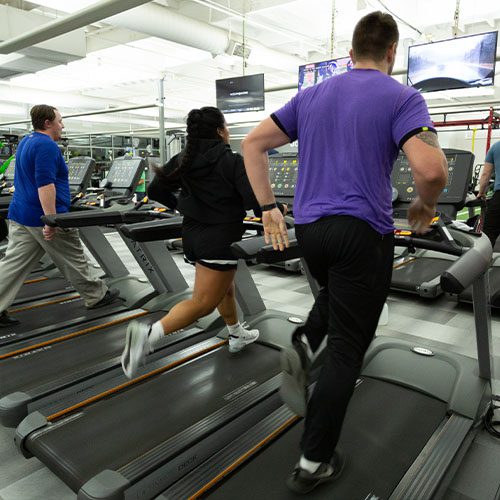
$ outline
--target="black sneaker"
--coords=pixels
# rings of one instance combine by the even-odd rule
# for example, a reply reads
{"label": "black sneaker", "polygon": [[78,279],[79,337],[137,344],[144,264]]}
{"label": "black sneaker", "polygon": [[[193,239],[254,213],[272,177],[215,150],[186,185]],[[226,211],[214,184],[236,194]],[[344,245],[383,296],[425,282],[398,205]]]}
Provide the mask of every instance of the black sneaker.
{"label": "black sneaker", "polygon": [[92,306],[86,308],[89,309],[95,309],[103,307],[113,302],[119,298],[119,293],[120,293],[118,289],[108,289],[103,298],[97,303]]}
{"label": "black sneaker", "polygon": [[0,315],[0,328],[6,327],[10,327],[21,324],[19,320],[9,315],[8,315],[6,311],[3,311]]}
{"label": "black sneaker", "polygon": [[301,468],[299,462],[292,473],[287,480],[286,484],[289,489],[298,494],[306,494],[310,492],[319,485],[325,482],[337,479],[341,474],[345,464],[345,458],[341,452],[335,451],[334,456],[331,463],[322,463],[314,473],[311,473]]}
{"label": "black sneaker", "polygon": [[292,346],[286,348],[282,350],[280,360],[282,372],[282,381],[280,389],[280,395],[285,404],[296,414],[300,416],[304,416],[306,411],[308,396],[307,382],[308,377],[308,373],[311,363],[307,353],[307,347],[301,339],[302,329],[298,328],[292,335]]}

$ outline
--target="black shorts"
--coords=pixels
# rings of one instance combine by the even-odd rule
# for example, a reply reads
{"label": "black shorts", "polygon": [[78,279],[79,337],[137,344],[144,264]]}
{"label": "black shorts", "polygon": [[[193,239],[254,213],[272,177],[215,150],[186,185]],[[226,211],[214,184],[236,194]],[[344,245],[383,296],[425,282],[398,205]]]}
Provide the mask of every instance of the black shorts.
{"label": "black shorts", "polygon": [[185,261],[191,264],[199,263],[209,268],[222,271],[236,269],[238,261],[232,253],[230,247],[233,242],[240,241],[244,232],[243,222],[239,222],[222,224],[203,224],[184,216],[183,223],[182,236],[184,255]]}

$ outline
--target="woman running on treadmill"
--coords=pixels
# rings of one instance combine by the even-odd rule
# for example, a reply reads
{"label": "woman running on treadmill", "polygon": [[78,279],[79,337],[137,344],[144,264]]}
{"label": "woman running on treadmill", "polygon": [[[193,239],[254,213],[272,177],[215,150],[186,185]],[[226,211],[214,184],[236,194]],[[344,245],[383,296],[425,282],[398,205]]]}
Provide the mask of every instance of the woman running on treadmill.
{"label": "woman running on treadmill", "polygon": [[[229,351],[235,353],[257,340],[259,333],[256,329],[250,330],[238,321],[235,297],[234,280],[238,260],[233,256],[230,247],[233,242],[240,241],[244,232],[243,221],[247,209],[252,209],[258,217],[261,213],[260,208],[247,178],[242,156],[231,151],[229,144],[229,132],[222,112],[213,106],[189,111],[187,119],[187,143],[185,149],[166,163],[164,167],[156,170],[156,175],[148,189],[149,197],[171,208],[177,208],[183,215],[182,237],[185,261],[195,265],[196,271],[192,298],[175,305],[165,317],[151,325],[135,321],[130,323],[127,330],[126,343],[121,359],[124,372],[129,379],[134,377],[146,354],[152,352],[164,336],[186,327],[217,308],[229,330]],[[178,200],[174,194],[180,189]],[[280,204],[279,209],[284,212],[284,206]]]}

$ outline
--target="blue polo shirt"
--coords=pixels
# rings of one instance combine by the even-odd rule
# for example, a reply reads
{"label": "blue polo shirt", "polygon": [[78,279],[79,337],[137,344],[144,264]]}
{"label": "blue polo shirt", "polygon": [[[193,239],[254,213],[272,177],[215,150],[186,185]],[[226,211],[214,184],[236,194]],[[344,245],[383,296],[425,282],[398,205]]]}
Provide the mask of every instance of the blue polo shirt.
{"label": "blue polo shirt", "polygon": [[385,234],[393,231],[391,188],[391,171],[399,149],[409,137],[426,127],[432,128],[432,123],[424,99],[415,89],[404,86],[391,77],[377,70],[369,69],[355,69],[299,92],[284,106],[271,116],[276,123],[292,141],[299,140],[299,170],[293,208],[295,220],[298,224],[309,223],[329,215],[350,215],[368,222],[378,233]]}
{"label": "blue polo shirt", "polygon": [[14,182],[15,191],[9,209],[8,218],[20,224],[27,226],[44,226],[40,219],[44,213],[39,199],[38,188],[51,184],[55,184],[56,194],[56,213],[64,213],[69,211],[71,201],[68,176],[68,169],[63,157],[55,141],[44,133],[33,132],[23,138],[19,144],[16,153],[16,164]]}
{"label": "blue polo shirt", "polygon": [[490,147],[485,158],[485,162],[491,163],[494,167],[495,175],[494,191],[500,191],[500,141],[497,141],[494,145]]}

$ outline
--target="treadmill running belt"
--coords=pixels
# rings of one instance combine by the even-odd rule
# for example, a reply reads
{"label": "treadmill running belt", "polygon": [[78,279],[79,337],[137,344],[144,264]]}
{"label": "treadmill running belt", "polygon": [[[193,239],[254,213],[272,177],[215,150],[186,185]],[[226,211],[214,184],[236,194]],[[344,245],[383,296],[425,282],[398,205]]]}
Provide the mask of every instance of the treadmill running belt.
{"label": "treadmill running belt", "polygon": [[90,406],[42,431],[31,434],[26,441],[26,447],[75,491],[93,476],[106,469],[116,470],[163,442],[178,435],[182,431],[279,373],[279,350],[252,343],[236,355],[230,355],[226,345],[179,367]]}
{"label": "treadmill running belt", "polygon": [[[342,500],[387,499],[402,477],[446,415],[445,403],[417,392],[392,384],[365,377],[356,390],[349,405],[339,445],[346,457],[346,465],[339,480],[319,486],[307,495],[307,499],[337,499]],[[250,462],[239,469],[208,496],[214,499],[264,499],[281,500],[298,498],[285,486],[285,480],[292,471],[300,455],[299,444],[303,426],[301,421],[278,440],[272,443]]]}
{"label": "treadmill running belt", "polygon": [[[122,311],[127,309],[120,300],[96,309],[87,309],[84,304],[83,298],[76,296],[76,298],[69,298],[63,301],[58,301],[58,296],[47,300],[55,302],[41,307],[36,307],[16,312],[16,307],[10,308],[9,313],[15,318],[22,322],[18,325],[2,328],[0,331],[0,346],[6,345],[15,342],[36,336],[40,334],[72,326],[76,324],[106,316],[110,314],[116,312]],[[19,309],[24,308],[21,305]]]}
{"label": "treadmill running belt", "polygon": [[391,288],[394,289],[416,291],[421,284],[432,280],[439,276],[450,267],[453,261],[444,259],[420,257],[404,265],[393,269],[391,283]]}
{"label": "treadmill running belt", "polygon": [[17,295],[13,304],[14,306],[18,304],[39,298],[53,296],[74,291],[74,289],[70,283],[65,279],[61,277],[56,278],[50,278],[39,281],[29,282],[24,284]]}
{"label": "treadmill running belt", "polygon": [[[58,343],[40,348],[21,355],[6,359],[0,362],[0,378],[2,382],[0,389],[0,397],[15,391],[25,392],[34,387],[39,387],[44,384],[62,379],[105,362],[121,355],[122,354],[128,322],[124,322],[117,325],[105,327],[96,331]],[[164,311],[139,318],[141,322],[157,319],[164,315]]]}

